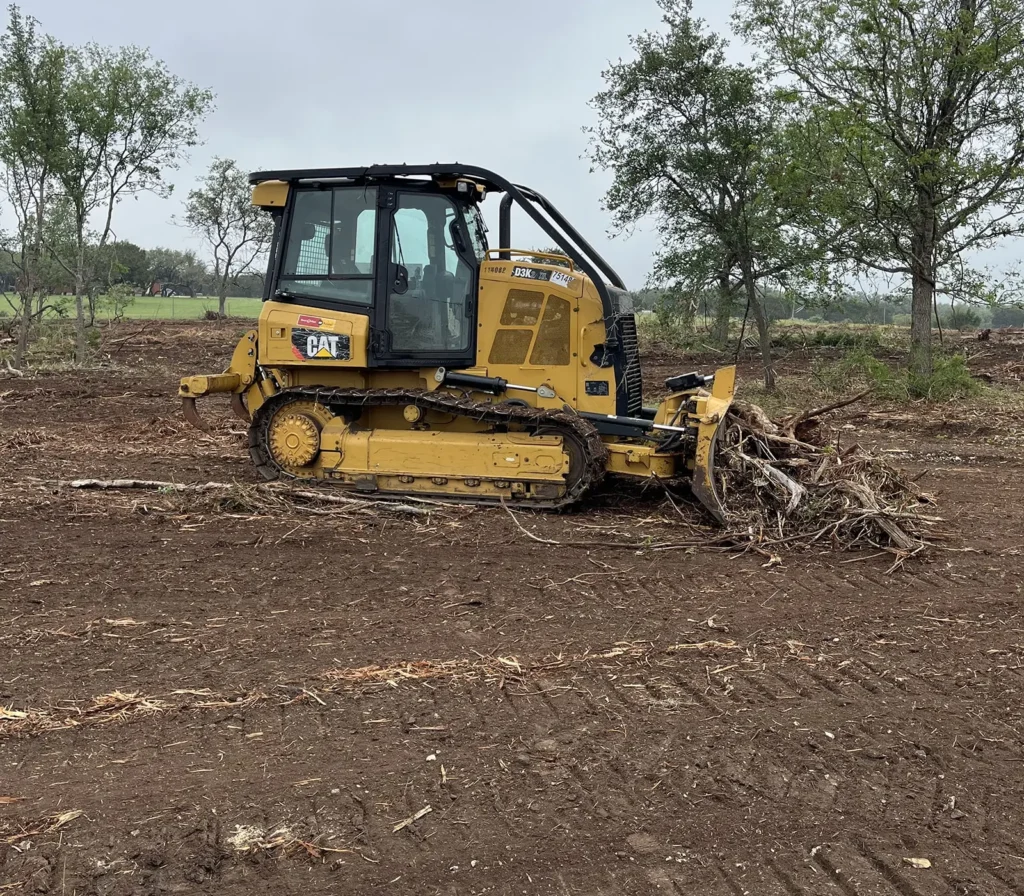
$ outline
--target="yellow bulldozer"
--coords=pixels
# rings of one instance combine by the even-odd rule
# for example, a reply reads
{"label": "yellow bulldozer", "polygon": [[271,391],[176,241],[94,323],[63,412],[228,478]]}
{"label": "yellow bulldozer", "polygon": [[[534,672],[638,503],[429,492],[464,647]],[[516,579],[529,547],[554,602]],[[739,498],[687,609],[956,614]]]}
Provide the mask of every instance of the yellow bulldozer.
{"label": "yellow bulldozer", "polygon": [[[240,340],[225,373],[183,377],[179,390],[186,419],[204,429],[195,400],[213,393],[230,393],[233,410],[249,424],[249,451],[263,477],[324,481],[361,492],[559,509],[581,499],[608,474],[667,481],[687,479],[696,498],[721,522],[725,515],[714,481],[715,446],[734,391],[735,367],[723,367],[711,375],[684,373],[666,380],[667,395],[655,406],[644,406],[635,312],[620,276],[543,195],[480,167],[436,164],[270,171],[251,174],[252,202],[272,216],[275,225],[259,325]],[[512,206],[522,209],[559,249],[558,254],[512,248]],[[498,248],[490,248],[480,205],[491,194],[500,194]]]}

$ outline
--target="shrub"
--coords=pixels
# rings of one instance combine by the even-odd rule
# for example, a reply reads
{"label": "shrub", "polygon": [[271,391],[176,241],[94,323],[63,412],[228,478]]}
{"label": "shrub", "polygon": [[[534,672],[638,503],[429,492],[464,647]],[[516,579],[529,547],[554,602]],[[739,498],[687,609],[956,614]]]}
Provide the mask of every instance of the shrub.
{"label": "shrub", "polygon": [[128,308],[134,304],[135,297],[133,288],[127,284],[119,283],[110,287],[107,293],[98,300],[98,312],[106,314],[111,320],[122,320]]}
{"label": "shrub", "polygon": [[982,391],[982,385],[972,377],[962,355],[936,357],[932,375],[925,378],[918,377],[905,367],[889,365],[863,349],[858,349],[845,356],[841,361],[812,368],[812,374],[822,388],[833,394],[842,395],[859,388],[870,387],[878,398],[901,402],[917,399],[939,402],[974,396]]}
{"label": "shrub", "polygon": [[642,351],[647,351],[658,345],[678,349],[688,348],[693,342],[694,335],[690,326],[680,317],[657,311],[651,313],[637,314],[638,340]]}
{"label": "shrub", "polygon": [[912,396],[924,398],[933,401],[944,401],[976,395],[982,391],[982,385],[972,377],[967,367],[965,358],[961,354],[937,358],[934,363],[932,376],[925,378],[919,378],[908,372],[908,390]]}

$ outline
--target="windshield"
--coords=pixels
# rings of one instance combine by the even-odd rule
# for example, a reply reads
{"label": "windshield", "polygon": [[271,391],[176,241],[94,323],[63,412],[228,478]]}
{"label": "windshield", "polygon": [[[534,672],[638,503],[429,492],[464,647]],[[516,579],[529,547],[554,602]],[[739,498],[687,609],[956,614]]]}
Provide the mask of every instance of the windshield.
{"label": "windshield", "polygon": [[372,301],[375,270],[374,249],[376,226],[377,192],[373,187],[344,187],[332,189],[308,189],[296,193],[283,266],[279,280],[279,290],[285,294],[298,294],[336,302],[369,305]]}
{"label": "windshield", "polygon": [[488,246],[486,236],[487,228],[479,209],[476,204],[461,206],[462,212],[471,241],[473,250],[477,259],[481,261],[485,258]]}

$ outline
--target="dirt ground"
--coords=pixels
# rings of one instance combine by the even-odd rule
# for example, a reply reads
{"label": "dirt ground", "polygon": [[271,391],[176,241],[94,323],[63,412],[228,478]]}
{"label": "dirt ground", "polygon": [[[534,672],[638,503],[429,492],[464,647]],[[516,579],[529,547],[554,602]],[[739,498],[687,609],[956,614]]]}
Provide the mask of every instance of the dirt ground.
{"label": "dirt ground", "polygon": [[[216,436],[191,431],[180,421],[174,389],[178,375],[221,369],[240,327],[131,324],[105,334],[111,369],[0,380],[0,893],[109,894],[203,893],[618,894],[980,896],[1024,895],[1024,617],[1024,415],[1014,405],[858,406],[844,418],[849,438],[887,451],[939,499],[943,546],[889,574],[892,556],[819,550],[786,555],[775,565],[754,554],[620,547],[644,535],[664,546],[683,525],[662,494],[601,494],[571,514],[516,514],[520,526],[563,547],[531,540],[502,509],[446,509],[415,517],[391,511],[267,515],[237,502],[152,492],[80,492],[54,483],[84,476],[254,482],[238,423],[213,401]],[[971,367],[1008,391],[1021,389],[1022,346],[991,344]],[[699,364],[660,354],[646,359],[651,382]],[[797,353],[781,360],[783,374],[805,373],[816,359]]]}

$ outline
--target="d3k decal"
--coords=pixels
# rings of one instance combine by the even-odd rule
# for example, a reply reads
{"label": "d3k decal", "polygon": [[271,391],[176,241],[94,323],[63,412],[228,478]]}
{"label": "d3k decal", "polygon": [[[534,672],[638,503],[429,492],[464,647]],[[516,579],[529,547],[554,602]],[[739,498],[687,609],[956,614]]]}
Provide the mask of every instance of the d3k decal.
{"label": "d3k decal", "polygon": [[294,354],[298,359],[350,360],[350,350],[350,337],[345,334],[335,334],[305,329],[293,328],[291,338]]}

